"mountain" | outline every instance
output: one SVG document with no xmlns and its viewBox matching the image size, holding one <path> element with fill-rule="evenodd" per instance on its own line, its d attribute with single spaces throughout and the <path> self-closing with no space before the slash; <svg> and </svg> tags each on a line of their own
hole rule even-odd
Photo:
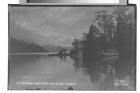
<svg viewBox="0 0 140 93">
<path fill-rule="evenodd" d="M 56 52 L 61 50 L 62 48 L 63 47 L 52 45 L 44 45 L 43 48 L 47 50 L 49 52 Z"/>
<path fill-rule="evenodd" d="M 9 52 L 12 53 L 31 53 L 35 52 L 33 53 L 40 52 L 38 53 L 43 52 L 47 52 L 47 50 L 40 46 L 36 44 L 31 43 L 27 43 L 23 41 L 17 40 L 13 38 L 10 38 L 9 41 Z"/>
<path fill-rule="evenodd" d="M 49 52 L 58 52 L 63 49 L 67 49 L 65 50 L 70 51 L 72 50 L 72 47 L 65 47 L 52 45 L 44 45 L 43 47 Z"/>
</svg>

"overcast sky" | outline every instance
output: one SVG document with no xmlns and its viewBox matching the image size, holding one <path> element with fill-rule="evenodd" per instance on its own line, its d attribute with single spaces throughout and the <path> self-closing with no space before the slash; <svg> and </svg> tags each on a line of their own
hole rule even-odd
<svg viewBox="0 0 140 93">
<path fill-rule="evenodd" d="M 106 10 L 109 12 L 111 12 L 113 8 L 113 7 L 70 7 L 10 7 L 10 29 L 11 35 L 13 38 L 27 42 L 34 43 L 41 45 L 48 45 L 46 44 L 65 46 L 71 46 L 71 44 L 74 38 L 80 38 L 82 37 L 82 33 L 88 33 L 89 31 L 89 27 L 95 19 L 96 17 L 95 13 L 99 10 Z"/>
</svg>

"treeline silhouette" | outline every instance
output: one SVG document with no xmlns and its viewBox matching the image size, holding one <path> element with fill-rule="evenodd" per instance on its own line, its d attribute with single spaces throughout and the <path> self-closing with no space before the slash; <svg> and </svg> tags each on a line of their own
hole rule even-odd
<svg viewBox="0 0 140 93">
<path fill-rule="evenodd" d="M 115 7 L 112 13 L 111 14 L 104 10 L 99 10 L 101 11 L 96 12 L 96 18 L 90 26 L 89 28 L 89 32 L 87 33 L 83 33 L 83 35 L 82 39 L 74 39 L 72 43 L 73 47 L 73 50 L 70 52 L 73 54 L 77 54 L 79 50 L 80 51 L 83 51 L 85 55 L 91 56 L 89 55 L 96 55 L 103 50 L 112 49 L 114 49 L 118 51 L 120 56 L 130 56 L 134 55 L 135 51 L 135 45 L 134 47 L 135 41 L 135 32 L 134 7 Z"/>
</svg>

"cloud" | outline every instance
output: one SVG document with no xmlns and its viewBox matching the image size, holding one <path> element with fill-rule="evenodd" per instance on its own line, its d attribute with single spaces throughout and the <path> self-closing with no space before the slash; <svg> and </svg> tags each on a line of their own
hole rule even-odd
<svg viewBox="0 0 140 93">
<path fill-rule="evenodd" d="M 12 34 L 13 32 L 12 36 L 17 39 L 42 45 L 49 44 L 66 46 L 71 45 L 73 38 L 78 38 L 82 37 L 82 33 L 88 32 L 90 24 L 92 24 L 92 21 L 95 20 L 96 15 L 94 13 L 100 9 L 104 9 L 102 8 L 88 7 L 11 7 L 10 10 L 10 20 L 13 25 L 12 26 Z M 109 11 L 110 8 L 103 8 L 105 9 Z"/>
</svg>

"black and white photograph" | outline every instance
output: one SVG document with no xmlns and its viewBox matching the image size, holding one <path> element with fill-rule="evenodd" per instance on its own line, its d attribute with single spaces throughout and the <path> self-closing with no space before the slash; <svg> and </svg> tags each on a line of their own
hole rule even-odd
<svg viewBox="0 0 140 93">
<path fill-rule="evenodd" d="M 9 5 L 9 18 L 8 45 L 8 89 L 11 90 L 65 90 L 69 91 L 73 90 L 82 91 L 123 91 L 121 90 L 130 91 L 136 91 L 136 5 L 130 5 L 126 6 L 108 5 L 104 6 L 102 5 L 98 6 L 90 5 L 41 5 L 32 5 L 34 6 L 26 5 Z"/>
</svg>

